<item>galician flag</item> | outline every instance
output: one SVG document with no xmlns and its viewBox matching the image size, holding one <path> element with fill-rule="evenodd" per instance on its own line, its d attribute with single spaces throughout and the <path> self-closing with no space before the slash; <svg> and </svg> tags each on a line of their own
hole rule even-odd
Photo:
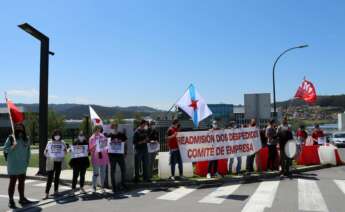
<svg viewBox="0 0 345 212">
<path fill-rule="evenodd" d="M 177 106 L 185 112 L 192 118 L 195 128 L 197 128 L 198 127 L 200 122 L 210 116 L 212 113 L 202 96 L 198 92 L 193 84 L 191 84 L 185 93 L 176 104 L 176 106 Z"/>
<path fill-rule="evenodd" d="M 90 114 L 90 118 L 94 126 L 99 125 L 101 125 L 102 127 L 103 123 L 102 120 L 91 106 L 89 106 Z"/>
</svg>

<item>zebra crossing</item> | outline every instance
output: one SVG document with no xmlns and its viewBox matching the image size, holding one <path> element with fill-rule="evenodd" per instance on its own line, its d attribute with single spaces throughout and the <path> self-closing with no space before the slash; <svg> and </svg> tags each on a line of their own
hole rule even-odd
<svg viewBox="0 0 345 212">
<path fill-rule="evenodd" d="M 293 197 L 285 197 L 288 198 L 298 198 L 297 205 L 298 211 L 316 211 L 325 212 L 332 211 L 329 208 L 322 192 L 318 185 L 319 181 L 304 179 L 298 179 L 291 182 L 292 184 L 296 185 L 297 189 Z M 272 209 L 281 183 L 281 181 L 265 181 L 257 184 L 252 194 L 248 194 L 248 198 L 242 202 L 242 212 L 263 212 L 268 209 Z M 241 191 L 243 184 L 237 185 L 223 185 L 210 190 L 207 194 L 194 203 L 199 204 L 219 205 L 223 204 L 227 201 L 227 197 L 232 195 Z M 190 201 L 189 197 L 192 197 L 194 193 L 199 191 L 200 187 L 180 187 L 163 193 L 160 193 L 152 199 L 155 201 L 176 202 L 185 200 Z M 338 189 L 339 195 L 342 195 L 345 201 L 345 180 L 333 180 L 326 183 L 333 183 Z M 149 196 L 153 190 L 143 190 L 138 192 Z"/>
</svg>

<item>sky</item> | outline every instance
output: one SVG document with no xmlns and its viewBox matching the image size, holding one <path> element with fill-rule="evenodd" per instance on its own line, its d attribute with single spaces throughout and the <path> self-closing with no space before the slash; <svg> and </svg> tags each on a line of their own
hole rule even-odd
<svg viewBox="0 0 345 212">
<path fill-rule="evenodd" d="M 55 56 L 50 56 L 49 73 L 49 103 L 70 103 L 93 104 L 108 106 L 123 106 L 144 105 L 167 110 L 184 92 L 192 82 L 208 103 L 222 103 L 243 104 L 245 93 L 272 93 L 272 68 L 275 58 L 285 49 L 303 44 L 309 44 L 308 48 L 294 50 L 284 55 L 276 66 L 277 100 L 291 99 L 305 76 L 315 84 L 319 95 L 344 94 L 345 74 L 345 26 L 345 1 L 301 0 L 278 1 L 274 0 L 217 0 L 211 1 L 201 0 L 136 0 L 110 1 L 78 0 L 22 1 L 0 1 L 0 21 L 1 25 L 0 42 L 0 95 L 7 91 L 9 98 L 18 103 L 37 103 L 39 86 L 39 42 L 16 26 L 27 21 L 50 38 L 50 50 L 55 52 Z"/>
</svg>

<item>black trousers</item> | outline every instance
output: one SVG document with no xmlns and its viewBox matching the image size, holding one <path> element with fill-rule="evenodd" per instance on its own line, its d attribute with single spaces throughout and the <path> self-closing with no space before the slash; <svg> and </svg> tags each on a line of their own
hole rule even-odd
<svg viewBox="0 0 345 212">
<path fill-rule="evenodd" d="M 248 172 L 254 172 L 254 168 L 255 154 L 247 156 L 246 163 L 246 168 Z"/>
<path fill-rule="evenodd" d="M 212 173 L 214 174 L 218 172 L 218 160 L 211 160 L 213 161 L 209 161 L 208 166 L 208 173 L 212 174 Z"/>
<path fill-rule="evenodd" d="M 58 192 L 60 177 L 61 172 L 62 168 L 62 162 L 54 162 L 54 167 L 52 171 L 48 171 L 47 174 L 46 195 L 47 193 L 48 195 L 53 181 L 54 179 L 54 191 L 57 192 Z"/>
<path fill-rule="evenodd" d="M 72 188 L 72 189 L 76 189 L 77 181 L 78 183 L 78 178 L 80 175 L 80 188 L 83 188 L 85 183 L 85 177 L 87 168 L 83 167 L 74 167 L 73 170 Z"/>
<path fill-rule="evenodd" d="M 267 165 L 267 169 L 274 170 L 278 169 L 277 168 L 275 164 L 276 164 L 277 154 L 277 149 L 276 145 L 268 145 L 269 152 Z"/>
<path fill-rule="evenodd" d="M 292 165 L 292 160 L 286 156 L 284 149 L 285 149 L 285 144 L 280 144 L 280 164 L 282 168 L 282 174 L 287 175 L 289 175 L 290 166 Z"/>
<path fill-rule="evenodd" d="M 122 154 L 109 154 L 110 167 L 110 171 L 112 188 L 112 189 L 114 193 L 117 189 L 116 188 L 116 179 L 115 175 L 116 171 L 116 165 L 118 164 L 120 168 L 121 172 L 121 183 L 124 184 L 125 180 L 126 173 L 125 160 L 124 155 Z"/>
<path fill-rule="evenodd" d="M 139 179 L 140 173 L 140 169 L 142 166 L 143 173 L 143 177 L 144 181 L 148 181 L 148 169 L 149 159 L 149 155 L 147 151 L 142 151 L 138 150 L 140 151 L 136 151 L 135 156 L 135 180 L 138 181 Z"/>
<path fill-rule="evenodd" d="M 178 150 L 174 151 L 170 151 L 170 158 L 171 174 L 173 176 L 175 176 L 175 169 L 177 163 L 178 165 L 179 171 L 179 175 L 182 176 L 183 176 L 183 164 L 182 159 L 180 153 L 180 151 Z"/>
<path fill-rule="evenodd" d="M 18 191 L 20 198 L 20 200 L 23 200 L 25 198 L 24 193 L 25 187 L 25 183 L 26 175 L 24 174 L 20 175 L 13 175 L 9 176 L 10 178 L 10 180 L 8 190 L 9 200 L 11 201 L 15 200 L 13 198 L 15 192 L 15 188 L 17 180 L 18 180 Z"/>
</svg>

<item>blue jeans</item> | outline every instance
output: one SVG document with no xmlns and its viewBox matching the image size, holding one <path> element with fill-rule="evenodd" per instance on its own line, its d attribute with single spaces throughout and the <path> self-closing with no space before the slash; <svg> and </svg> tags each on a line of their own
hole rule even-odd
<svg viewBox="0 0 345 212">
<path fill-rule="evenodd" d="M 237 161 L 238 161 L 236 168 L 236 172 L 237 174 L 240 173 L 241 169 L 242 162 L 242 158 L 241 157 L 237 157 Z M 232 171 L 232 167 L 234 162 L 234 158 L 230 158 L 229 167 L 229 172 L 231 175 Z"/>
<path fill-rule="evenodd" d="M 98 176 L 100 176 L 101 184 L 102 189 L 104 186 L 104 184 L 106 176 L 106 169 L 107 165 L 93 165 L 93 173 L 92 184 L 93 188 L 96 188 L 97 186 L 97 180 Z"/>
</svg>

